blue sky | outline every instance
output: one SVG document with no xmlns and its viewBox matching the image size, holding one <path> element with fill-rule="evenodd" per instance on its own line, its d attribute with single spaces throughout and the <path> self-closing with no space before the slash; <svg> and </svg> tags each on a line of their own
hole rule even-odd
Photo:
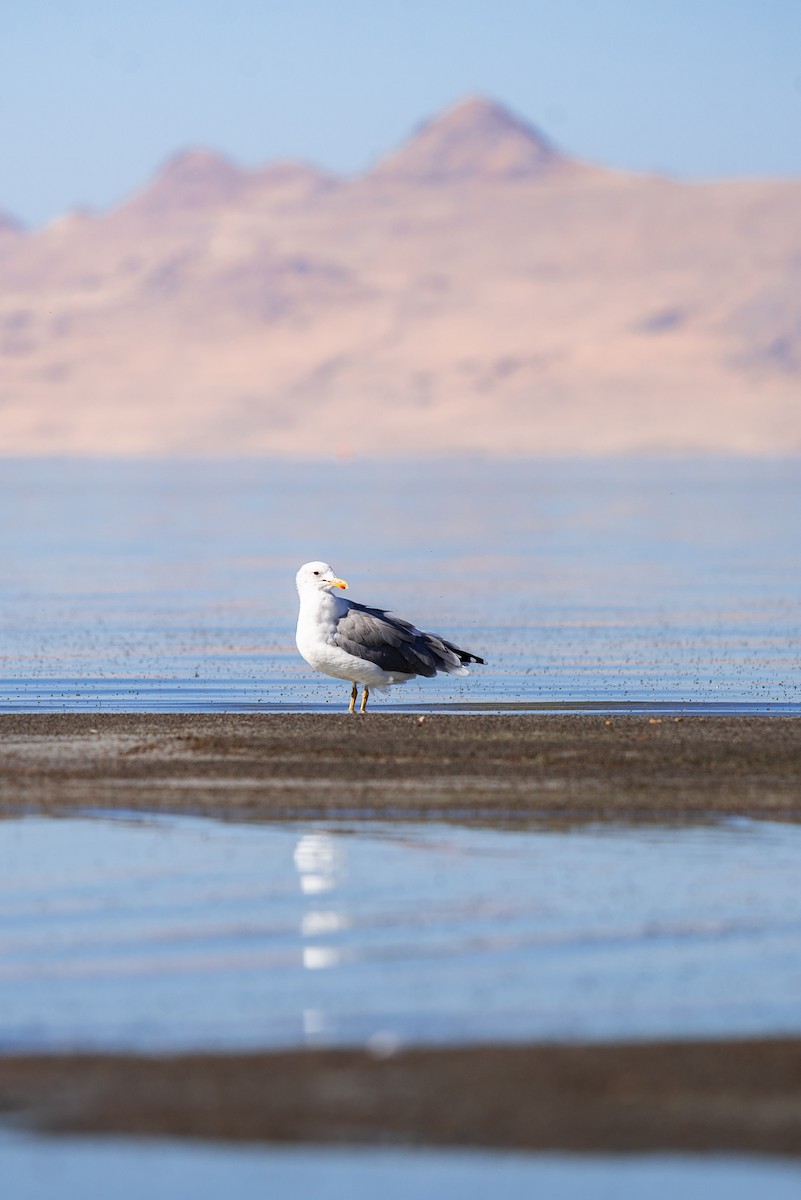
<svg viewBox="0 0 801 1200">
<path fill-rule="evenodd" d="M 0 0 L 0 208 L 34 226 L 80 203 L 103 209 L 141 185 L 167 156 L 188 145 L 211 145 L 249 166 L 281 156 L 301 157 L 337 171 L 355 173 L 406 136 L 417 123 L 467 93 L 482 92 L 508 105 L 577 156 L 634 170 L 658 170 L 689 178 L 758 174 L 801 176 L 801 0 L 181 0 Z"/>
</svg>

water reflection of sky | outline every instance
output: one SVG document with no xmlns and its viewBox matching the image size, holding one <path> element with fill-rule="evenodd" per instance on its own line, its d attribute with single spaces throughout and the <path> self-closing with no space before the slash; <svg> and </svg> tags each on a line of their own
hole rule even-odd
<svg viewBox="0 0 801 1200">
<path fill-rule="evenodd" d="M 424 626 L 444 630 L 489 660 L 467 680 L 442 679 L 409 684 L 393 693 L 393 701 L 664 699 L 801 702 L 801 467 L 797 461 L 618 461 L 414 464 L 6 462 L 0 480 L 0 584 L 5 633 L 0 661 L 0 705 L 18 707 L 196 708 L 314 703 L 341 707 L 341 687 L 316 679 L 294 651 L 294 572 L 302 561 L 323 556 L 351 581 L 353 597 L 403 612 Z"/>
<path fill-rule="evenodd" d="M 801 828 L 746 821 L 712 828 L 504 831 L 444 826 L 375 826 L 349 832 L 340 827 L 238 826 L 198 820 L 139 821 L 28 818 L 0 822 L 0 1049 L 91 1046 L 146 1049 L 366 1043 L 382 1054 L 405 1042 L 677 1036 L 801 1032 Z"/>
<path fill-rule="evenodd" d="M 683 1200 L 753 1200 L 753 1196 L 768 1196 L 773 1200 L 796 1200 L 801 1186 L 801 1167 L 789 1160 L 725 1155 L 586 1155 L 501 1153 L 460 1149 L 224 1146 L 215 1144 L 127 1138 L 38 1138 L 18 1133 L 0 1133 L 0 1159 L 6 1200 L 52 1200 L 52 1196 L 80 1196 L 82 1200 L 108 1200 L 110 1178 L 114 1178 L 114 1200 L 174 1200 L 176 1195 L 191 1195 L 194 1200 L 216 1200 L 221 1195 L 287 1197 L 297 1200 L 368 1200 L 380 1195 L 385 1200 L 485 1200 L 489 1197 L 542 1196 L 552 1200 L 671 1200 L 680 1195 Z"/>
</svg>

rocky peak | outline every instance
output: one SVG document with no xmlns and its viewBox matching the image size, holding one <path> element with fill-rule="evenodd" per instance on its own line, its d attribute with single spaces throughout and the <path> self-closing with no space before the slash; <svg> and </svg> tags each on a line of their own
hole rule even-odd
<svg viewBox="0 0 801 1200">
<path fill-rule="evenodd" d="M 138 209 L 152 213 L 161 213 L 171 210 L 206 209 L 233 200 L 239 195 L 247 178 L 246 174 L 224 156 L 203 148 L 194 148 L 183 151 L 169 159 L 148 187 L 131 201 Z"/>
<path fill-rule="evenodd" d="M 376 165 L 371 174 L 376 177 L 436 182 L 482 177 L 515 179 L 535 177 L 565 161 L 556 149 L 537 129 L 518 118 L 501 105 L 479 96 L 472 96 L 462 101 L 421 126 L 404 145 Z"/>
</svg>

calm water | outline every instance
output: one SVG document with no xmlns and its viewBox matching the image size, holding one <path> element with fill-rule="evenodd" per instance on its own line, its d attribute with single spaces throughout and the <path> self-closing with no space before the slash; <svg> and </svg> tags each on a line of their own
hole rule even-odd
<svg viewBox="0 0 801 1200">
<path fill-rule="evenodd" d="M 370 1044 L 381 1050 L 405 1043 L 532 1039 L 593 1039 L 801 1032 L 801 827 L 743 821 L 717 827 L 661 830 L 605 827 L 565 831 L 472 829 L 445 825 L 245 826 L 193 819 L 135 820 L 27 818 L 0 821 L 0 1050 L 87 1047 L 150 1050 L 317 1044 Z"/>
<path fill-rule="evenodd" d="M 0 580 L 3 620 L 0 709 L 172 709 L 341 707 L 346 687 L 314 677 L 294 651 L 294 571 L 304 561 L 322 556 L 350 581 L 353 598 L 389 608 L 460 641 L 489 660 L 468 679 L 410 683 L 378 704 L 452 703 L 733 703 L 753 709 L 770 703 L 798 711 L 801 697 L 801 462 L 639 461 L 490 463 L 478 461 L 441 464 L 286 464 L 247 462 L 3 462 L 0 466 Z"/>
<path fill-rule="evenodd" d="M 678 1196 L 685 1200 L 750 1200 L 759 1195 L 775 1200 L 796 1200 L 801 1190 L 801 1167 L 792 1162 L 716 1156 L 665 1155 L 607 1156 L 531 1155 L 461 1151 L 374 1149 L 368 1150 L 244 1147 L 122 1139 L 47 1139 L 0 1134 L 0 1159 L 4 1200 L 52 1200 L 56 1197 L 78 1197 L 82 1200 L 108 1200 L 112 1178 L 114 1200 L 170 1200 L 190 1196 L 195 1200 L 218 1200 L 219 1196 L 263 1197 L 267 1200 L 394 1200 L 492 1200 L 540 1196 L 550 1200 L 673 1200 Z"/>
</svg>

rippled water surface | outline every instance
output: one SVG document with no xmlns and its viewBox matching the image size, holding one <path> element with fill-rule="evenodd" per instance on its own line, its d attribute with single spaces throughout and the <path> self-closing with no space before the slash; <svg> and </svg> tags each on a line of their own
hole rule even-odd
<svg viewBox="0 0 801 1200">
<path fill-rule="evenodd" d="M 320 1044 L 369 1044 L 384 1050 L 400 1043 L 535 1039 L 593 1039 L 801 1032 L 801 827 L 742 821 L 714 828 L 644 829 L 500 830 L 443 825 L 245 826 L 200 820 L 29 819 L 0 821 L 0 1050 L 90 1047 L 145 1050 Z"/>
<path fill-rule="evenodd" d="M 801 468 L 798 462 L 616 461 L 591 462 L 278 464 L 253 462 L 3 462 L 0 468 L 0 578 L 4 621 L 0 660 L 0 709 L 173 709 L 341 707 L 347 687 L 314 676 L 296 654 L 294 572 L 302 562 L 322 556 L 350 581 L 353 598 L 396 610 L 424 627 L 444 632 L 489 660 L 466 680 L 441 679 L 404 685 L 376 704 L 545 704 L 720 703 L 798 711 L 801 704 Z"/>
</svg>

